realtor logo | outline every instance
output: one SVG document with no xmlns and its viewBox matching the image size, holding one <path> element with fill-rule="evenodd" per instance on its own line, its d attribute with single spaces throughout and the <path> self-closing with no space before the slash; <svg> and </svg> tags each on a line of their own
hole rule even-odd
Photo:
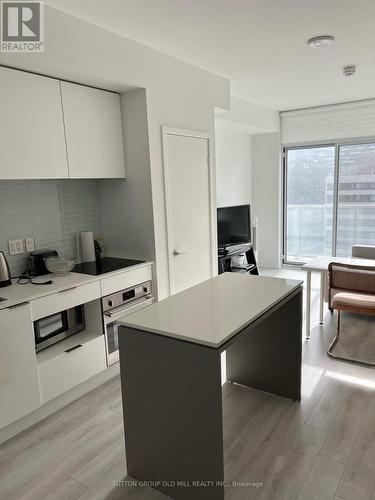
<svg viewBox="0 0 375 500">
<path fill-rule="evenodd" d="M 44 52 L 44 2 L 25 1 L 21 2 L 15 1 L 1 1 L 1 52 Z"/>
</svg>

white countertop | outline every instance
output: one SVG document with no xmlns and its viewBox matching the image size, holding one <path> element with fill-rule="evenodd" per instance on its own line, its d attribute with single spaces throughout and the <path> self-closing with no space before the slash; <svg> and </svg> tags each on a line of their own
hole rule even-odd
<svg viewBox="0 0 375 500">
<path fill-rule="evenodd" d="M 125 317 L 119 321 L 122 325 L 196 343 L 218 348 L 233 336 L 258 318 L 273 306 L 302 285 L 302 281 L 290 280 L 278 278 L 262 277 L 239 273 L 224 273 Z"/>
<path fill-rule="evenodd" d="M 375 267 L 375 260 L 366 259 L 354 257 L 344 258 L 346 257 L 326 257 L 324 256 L 313 259 L 302 266 L 302 269 L 313 271 L 327 271 L 329 263 L 334 262 L 338 263 L 342 263 L 361 266 Z"/>
<path fill-rule="evenodd" d="M 138 268 L 151 265 L 151 262 L 145 262 L 143 263 L 96 276 L 85 274 L 72 272 L 66 276 L 58 277 L 50 274 L 33 278 L 33 281 L 40 282 L 51 280 L 54 282 L 49 285 L 34 285 L 30 283 L 26 285 L 17 284 L 15 279 L 12 285 L 8 287 L 0 288 L 0 297 L 7 300 L 0 301 L 0 310 L 25 302 L 30 301 L 71 288 L 97 281 L 129 271 Z"/>
</svg>

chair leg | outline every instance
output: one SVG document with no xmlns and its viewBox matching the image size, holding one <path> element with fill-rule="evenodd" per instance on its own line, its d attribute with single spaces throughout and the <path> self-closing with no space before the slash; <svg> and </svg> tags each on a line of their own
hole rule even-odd
<svg viewBox="0 0 375 500">
<path fill-rule="evenodd" d="M 342 311 L 338 310 L 337 323 L 336 331 L 336 335 L 333 340 L 329 346 L 327 353 L 328 356 L 332 358 L 334 358 L 336 357 L 332 355 L 332 351 L 338 340 L 340 331 L 340 326 L 341 312 Z"/>
<path fill-rule="evenodd" d="M 357 364 L 370 367 L 375 367 L 375 363 L 367 362 L 365 362 L 355 359 L 343 357 L 332 354 L 332 351 L 337 342 L 339 338 L 340 330 L 341 316 L 341 312 L 342 311 L 338 310 L 337 324 L 336 335 L 332 342 L 331 343 L 328 349 L 327 354 L 330 358 L 340 361 L 343 361 Z"/>
</svg>

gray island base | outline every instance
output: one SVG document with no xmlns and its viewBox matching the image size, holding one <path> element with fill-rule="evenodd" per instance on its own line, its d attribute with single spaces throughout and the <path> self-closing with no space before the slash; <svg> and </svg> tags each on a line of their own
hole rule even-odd
<svg viewBox="0 0 375 500">
<path fill-rule="evenodd" d="M 127 466 L 128 474 L 141 481 L 151 481 L 153 486 L 173 498 L 180 500 L 195 499 L 222 500 L 225 493 L 223 447 L 223 425 L 221 367 L 221 353 L 226 350 L 227 380 L 299 401 L 301 394 L 302 298 L 302 282 L 229 273 L 225 273 L 124 318 L 119 334 L 121 375 Z"/>
</svg>

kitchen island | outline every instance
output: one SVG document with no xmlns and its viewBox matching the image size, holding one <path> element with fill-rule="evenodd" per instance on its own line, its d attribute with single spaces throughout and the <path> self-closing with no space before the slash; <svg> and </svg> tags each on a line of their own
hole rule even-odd
<svg viewBox="0 0 375 500">
<path fill-rule="evenodd" d="M 223 423 L 221 377 L 221 352 L 226 351 L 226 380 L 300 401 L 301 387 L 302 310 L 302 282 L 232 273 L 224 273 L 126 317 L 120 323 L 120 357 L 125 436 L 128 474 L 141 481 L 151 481 L 150 485 L 177 499 L 224 499 Z"/>
</svg>

